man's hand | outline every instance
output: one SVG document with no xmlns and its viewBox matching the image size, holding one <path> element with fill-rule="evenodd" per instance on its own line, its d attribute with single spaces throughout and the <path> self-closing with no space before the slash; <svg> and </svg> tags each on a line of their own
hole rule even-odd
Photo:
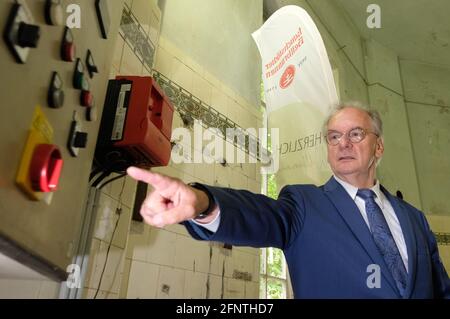
<svg viewBox="0 0 450 319">
<path fill-rule="evenodd" d="M 164 175 L 133 167 L 127 169 L 127 174 L 134 179 L 140 181 L 150 184 L 154 189 L 147 197 L 143 203 L 140 212 L 145 222 L 150 225 L 162 228 L 167 225 L 175 224 L 187 220 L 194 218 L 207 209 L 209 202 L 207 194 L 200 190 L 191 187 L 187 185 L 181 180 Z M 212 220 L 219 210 L 217 206 L 214 213 L 202 220 L 202 223 L 206 223 Z"/>
</svg>

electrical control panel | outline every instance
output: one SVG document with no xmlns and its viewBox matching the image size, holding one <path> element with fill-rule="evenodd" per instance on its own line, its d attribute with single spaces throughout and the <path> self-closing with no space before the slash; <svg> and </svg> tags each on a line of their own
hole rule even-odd
<svg viewBox="0 0 450 319">
<path fill-rule="evenodd" d="M 72 263 L 81 230 L 86 199 L 89 188 L 88 182 L 100 123 L 97 119 L 97 113 L 101 114 L 106 94 L 115 43 L 118 36 L 124 1 L 120 0 L 107 1 L 107 15 L 104 10 L 102 23 L 108 26 L 108 39 L 104 38 L 99 25 L 98 6 L 95 0 L 39 0 L 2 0 L 0 4 L 0 22 L 3 36 L 0 40 L 0 62 L 2 73 L 0 88 L 1 105 L 0 112 L 0 253 L 15 258 L 20 255 L 20 262 L 54 279 L 65 280 L 67 266 Z M 79 26 L 71 26 L 66 22 L 69 14 L 66 10 L 67 5 L 79 6 Z"/>
</svg>

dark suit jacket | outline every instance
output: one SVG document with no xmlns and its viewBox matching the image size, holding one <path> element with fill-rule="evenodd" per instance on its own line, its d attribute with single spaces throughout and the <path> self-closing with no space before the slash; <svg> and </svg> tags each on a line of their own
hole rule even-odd
<svg viewBox="0 0 450 319">
<path fill-rule="evenodd" d="M 287 261 L 295 298 L 400 298 L 393 278 L 376 246 L 369 229 L 356 205 L 342 186 L 332 177 L 326 184 L 320 187 L 312 185 L 290 185 L 283 188 L 277 200 L 243 190 L 237 190 L 207 186 L 219 205 L 221 213 L 220 226 L 215 234 L 190 222 L 184 223 L 191 235 L 197 239 L 225 242 L 233 245 L 259 247 L 277 247 L 283 250 Z M 393 207 L 401 226 L 407 247 L 408 259 L 408 280 L 405 298 L 450 298 L 450 281 L 438 253 L 437 244 L 423 213 L 404 201 L 393 196 L 382 187 L 381 188 Z M 367 267 L 374 264 L 379 265 L 381 272 L 379 288 L 369 288 L 367 284 L 368 277 L 375 272 Z"/>
</svg>

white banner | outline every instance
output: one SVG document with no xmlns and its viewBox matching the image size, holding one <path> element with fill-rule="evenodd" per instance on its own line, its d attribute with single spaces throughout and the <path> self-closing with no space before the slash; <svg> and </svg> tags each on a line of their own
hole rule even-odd
<svg viewBox="0 0 450 319">
<path fill-rule="evenodd" d="M 326 147 L 322 129 L 324 119 L 331 106 L 338 102 L 338 98 L 331 68 L 323 41 L 319 32 L 312 19 L 304 9 L 296 6 L 285 6 L 274 13 L 261 28 L 252 34 L 260 52 L 262 60 L 262 72 L 269 123 L 269 128 L 279 128 L 280 145 L 272 145 L 272 152 L 279 152 L 279 171 L 275 174 L 279 188 L 286 184 L 303 183 L 321 184 L 328 179 L 331 173 L 326 160 Z"/>
</svg>

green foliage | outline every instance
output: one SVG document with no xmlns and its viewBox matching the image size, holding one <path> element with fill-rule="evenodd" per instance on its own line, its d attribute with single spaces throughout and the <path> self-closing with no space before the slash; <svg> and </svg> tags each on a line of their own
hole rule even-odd
<svg viewBox="0 0 450 319">
<path fill-rule="evenodd" d="M 260 279 L 260 297 L 270 299 L 281 299 L 285 298 L 285 289 L 282 280 L 278 280 L 274 278 L 267 278 L 265 275 L 276 277 L 283 279 L 285 275 L 283 268 L 284 258 L 283 253 L 280 249 L 272 248 L 264 248 L 265 252 L 260 254 L 260 270 L 263 275 Z M 267 176 L 267 196 L 274 199 L 278 199 L 278 189 L 274 173 Z M 263 81 L 261 81 L 261 100 L 262 102 L 260 108 L 262 114 L 264 111 L 264 88 Z M 267 141 L 268 141 L 268 150 L 272 152 L 271 145 L 271 139 L 269 134 Z M 269 258 L 266 258 L 266 253 Z"/>
<path fill-rule="evenodd" d="M 282 251 L 280 249 L 272 248 L 268 248 L 268 253 L 272 255 L 272 258 L 270 258 L 272 262 L 268 262 L 267 267 L 267 271 L 268 275 L 280 278 L 284 277 L 283 269 L 283 265 L 284 259 Z"/>
<path fill-rule="evenodd" d="M 271 198 L 276 199 L 278 198 L 278 189 L 274 173 L 270 175 L 268 175 L 267 184 L 267 196 Z"/>
<path fill-rule="evenodd" d="M 284 290 L 282 282 L 278 280 L 272 279 L 268 279 L 267 288 L 267 299 L 284 299 Z"/>
</svg>

